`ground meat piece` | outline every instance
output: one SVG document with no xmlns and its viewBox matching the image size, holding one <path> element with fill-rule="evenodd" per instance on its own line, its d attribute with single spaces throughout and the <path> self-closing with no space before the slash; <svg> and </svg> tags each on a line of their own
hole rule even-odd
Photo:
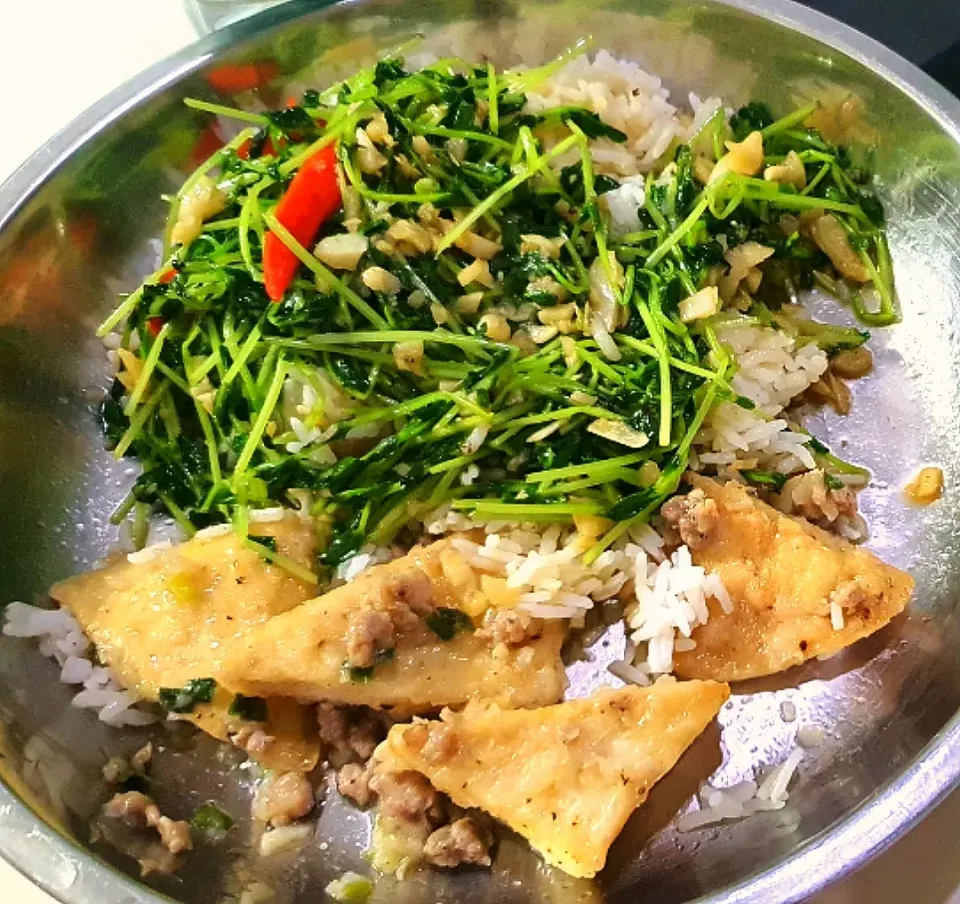
<svg viewBox="0 0 960 904">
<path fill-rule="evenodd" d="M 842 517 L 851 518 L 857 516 L 857 505 L 856 494 L 848 486 L 829 488 L 824 471 L 818 469 L 794 476 L 787 481 L 776 502 L 777 507 L 786 514 L 797 514 L 823 527 L 829 527 Z"/>
<path fill-rule="evenodd" d="M 228 737 L 232 744 L 255 758 L 262 757 L 275 742 L 276 738 L 261 729 L 248 726 L 244 726 L 234 732 L 229 733 Z"/>
<path fill-rule="evenodd" d="M 153 755 L 153 745 L 148 742 L 133 755 L 129 760 L 119 756 L 111 757 L 102 769 L 103 780 L 110 785 L 116 785 L 126 781 L 134 775 L 144 776 L 147 772 Z"/>
<path fill-rule="evenodd" d="M 139 749 L 131 758 L 130 762 L 131 766 L 136 773 L 142 775 L 146 773 L 152 761 L 154 751 L 152 743 L 149 742 Z"/>
<path fill-rule="evenodd" d="M 317 717 L 320 739 L 326 749 L 329 757 L 330 749 L 337 750 L 348 749 L 350 711 L 347 707 L 339 706 L 329 703 L 320 703 L 317 708 Z"/>
<path fill-rule="evenodd" d="M 844 416 L 850 413 L 852 406 L 852 396 L 849 388 L 841 377 L 829 369 L 821 378 L 807 389 L 805 396 L 815 404 L 828 404 L 840 415 Z"/>
<path fill-rule="evenodd" d="M 161 841 L 165 848 L 173 854 L 177 854 L 192 848 L 189 823 L 182 821 L 176 821 L 161 815 L 156 825 Z"/>
<path fill-rule="evenodd" d="M 103 767 L 102 774 L 104 782 L 110 785 L 114 785 L 122 783 L 132 776 L 133 770 L 128 760 L 122 757 L 111 757 Z"/>
<path fill-rule="evenodd" d="M 379 581 L 369 593 L 372 604 L 371 609 L 353 614 L 348 627 L 346 640 L 348 665 L 354 668 L 369 668 L 377 663 L 377 653 L 395 648 L 399 636 L 424 630 L 424 619 L 436 611 L 433 586 L 428 576 L 416 567 L 397 574 L 391 574 Z"/>
<path fill-rule="evenodd" d="M 137 859 L 141 870 L 141 878 L 145 878 L 151 874 L 174 875 L 182 863 L 181 858 L 165 849 L 161 844 L 154 844 L 155 853 Z"/>
<path fill-rule="evenodd" d="M 873 367 L 873 358 L 870 350 L 862 346 L 855 349 L 840 351 L 830 359 L 830 370 L 839 377 L 845 379 L 858 379 L 870 373 Z"/>
<path fill-rule="evenodd" d="M 460 740 L 454 728 L 445 722 L 436 722 L 431 725 L 425 741 L 420 752 L 429 763 L 439 763 L 449 759 L 456 754 L 460 746 Z"/>
<path fill-rule="evenodd" d="M 377 745 L 386 736 L 386 726 L 383 717 L 364 707 L 352 707 L 338 706 L 323 702 L 316 708 L 320 737 L 328 760 L 336 769 L 350 762 L 365 762 L 371 757 Z"/>
<path fill-rule="evenodd" d="M 291 772 L 271 775 L 258 788 L 254 803 L 253 812 L 256 819 L 277 826 L 286 825 L 306 815 L 313 808 L 315 801 L 313 790 L 309 781 L 304 774 Z"/>
<path fill-rule="evenodd" d="M 425 821 L 436 827 L 443 819 L 443 808 L 440 796 L 425 777 L 418 773 L 410 771 L 398 772 L 386 772 L 376 771 L 369 782 L 370 787 L 379 797 L 381 810 L 386 814 L 410 822 L 421 823 Z"/>
<path fill-rule="evenodd" d="M 395 628 L 393 620 L 388 612 L 370 610 L 356 613 L 351 617 L 347 632 L 347 664 L 353 668 L 369 668 L 376 664 L 376 654 L 381 651 L 391 649 L 395 646 Z"/>
<path fill-rule="evenodd" d="M 120 819 L 129 826 L 142 828 L 155 825 L 161 815 L 159 809 L 150 797 L 140 792 L 132 791 L 114 795 L 104 806 L 103 811 L 107 817 Z"/>
<path fill-rule="evenodd" d="M 471 817 L 464 817 L 434 831 L 427 839 L 424 845 L 423 854 L 425 861 L 432 865 L 445 868 L 452 868 L 465 864 L 489 867 L 491 863 L 489 852 L 492 842 L 492 836 L 485 828 L 479 825 Z"/>
<path fill-rule="evenodd" d="M 542 635 L 542 621 L 512 609 L 490 609 L 484 614 L 483 625 L 476 635 L 490 639 L 496 644 L 504 644 L 508 646 L 520 646 Z"/>
<path fill-rule="evenodd" d="M 136 828 L 156 828 L 160 836 L 161 843 L 170 853 L 175 854 L 192 849 L 189 824 L 184 821 L 173 820 L 163 815 L 154 801 L 148 796 L 136 791 L 114 795 L 103 807 L 104 816 L 123 821 L 126 825 Z"/>
<path fill-rule="evenodd" d="M 433 614 L 436 608 L 434 602 L 433 586 L 428 576 L 420 570 L 407 572 L 382 586 L 382 597 L 389 610 L 405 608 L 422 618 Z"/>
<path fill-rule="evenodd" d="M 856 580 L 849 580 L 840 585 L 830 596 L 830 602 L 838 605 L 846 616 L 857 616 L 861 618 L 869 618 L 871 608 L 879 603 L 876 598 L 867 593 Z"/>
<path fill-rule="evenodd" d="M 667 524 L 676 529 L 679 534 L 681 542 L 693 550 L 702 546 L 719 522 L 719 512 L 715 501 L 707 497 L 701 489 L 695 488 L 684 496 L 676 496 L 667 501 L 661 508 L 661 514 Z"/>
<path fill-rule="evenodd" d="M 370 782 L 372 775 L 372 769 L 370 764 L 364 765 L 357 763 L 348 763 L 341 768 L 337 774 L 336 781 L 339 793 L 353 801 L 360 807 L 368 807 L 375 795 L 370 786 Z"/>
<path fill-rule="evenodd" d="M 349 728 L 348 743 L 350 749 L 360 761 L 365 762 L 371 758 L 377 746 L 386 735 L 386 729 L 383 721 L 368 711 L 363 710 L 355 715 L 354 720 Z"/>
</svg>

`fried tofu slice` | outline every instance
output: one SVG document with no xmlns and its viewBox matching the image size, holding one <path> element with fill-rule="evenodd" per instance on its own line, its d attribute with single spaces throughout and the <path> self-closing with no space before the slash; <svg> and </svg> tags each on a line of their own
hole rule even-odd
<svg viewBox="0 0 960 904">
<path fill-rule="evenodd" d="M 441 540 L 363 573 L 353 581 L 271 620 L 249 632 L 223 664 L 228 684 L 251 696 L 288 696 L 303 702 L 324 701 L 415 713 L 463 703 L 474 698 L 490 699 L 506 707 L 533 707 L 561 700 L 566 683 L 560 655 L 566 627 L 559 622 L 542 622 L 511 610 L 493 611 L 484 600 L 480 577 L 448 540 Z M 484 609 L 492 616 L 482 621 Z"/>
<path fill-rule="evenodd" d="M 694 630 L 695 650 L 675 654 L 674 672 L 685 677 L 735 681 L 773 674 L 815 657 L 831 655 L 880 629 L 905 608 L 915 585 L 909 574 L 880 561 L 875 555 L 802 519 L 785 515 L 750 494 L 743 486 L 732 481 L 723 485 L 698 475 L 691 481 L 717 508 L 715 524 L 691 552 L 694 563 L 720 575 L 733 605 L 731 613 L 724 613 L 716 600 L 709 601 L 710 621 Z M 838 609 L 842 616 L 842 627 L 834 627 Z"/>
<path fill-rule="evenodd" d="M 525 838 L 549 863 L 576 877 L 592 877 L 603 867 L 609 848 L 636 807 L 645 801 L 653 785 L 669 772 L 685 750 L 710 723 L 730 694 L 727 685 L 713 682 L 677 682 L 667 679 L 645 688 L 633 687 L 600 691 L 593 696 L 538 709 L 509 711 L 472 705 L 459 714 L 445 710 L 440 721 L 395 725 L 375 754 L 379 769 L 419 772 L 460 807 L 485 810 Z"/>
<path fill-rule="evenodd" d="M 318 743 L 307 735 L 309 723 L 301 707 L 284 700 L 267 700 L 267 721 L 253 724 L 228 713 L 236 692 L 224 678 L 222 665 L 229 650 L 253 627 L 302 603 L 316 591 L 314 586 L 269 563 L 249 544 L 232 532 L 213 537 L 198 537 L 177 546 L 157 550 L 147 562 L 122 560 L 56 584 L 49 595 L 75 616 L 121 684 L 145 700 L 158 701 L 160 688 L 184 688 L 191 680 L 213 678 L 218 684 L 212 700 L 178 716 L 221 740 L 233 739 L 266 766 L 287 771 L 309 771 L 319 759 Z M 251 532 L 275 537 L 278 552 L 300 562 L 309 561 L 313 544 L 311 526 L 290 514 L 279 522 L 251 525 Z"/>
</svg>

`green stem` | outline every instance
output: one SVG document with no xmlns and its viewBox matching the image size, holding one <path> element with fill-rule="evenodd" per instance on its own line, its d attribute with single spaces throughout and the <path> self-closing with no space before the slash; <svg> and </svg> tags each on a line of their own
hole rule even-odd
<svg viewBox="0 0 960 904">
<path fill-rule="evenodd" d="M 263 559 L 287 572 L 305 583 L 315 586 L 319 584 L 318 576 L 307 568 L 288 557 L 270 549 L 263 544 L 258 542 L 253 538 L 246 536 L 243 540 L 243 545 L 259 554 Z"/>
<path fill-rule="evenodd" d="M 269 117 L 218 104 L 192 98 L 184 98 L 184 104 L 190 108 L 254 124 L 266 128 L 270 123 Z"/>
<path fill-rule="evenodd" d="M 595 503 L 572 503 L 538 504 L 504 503 L 486 500 L 466 499 L 457 499 L 452 502 L 452 507 L 456 510 L 471 510 L 476 518 L 506 518 L 519 521 L 570 521 L 575 514 L 600 514 L 604 507 Z"/>
<path fill-rule="evenodd" d="M 132 391 L 129 399 L 124 409 L 124 413 L 128 418 L 133 415 L 149 383 L 151 377 L 155 369 L 166 338 L 170 331 L 171 325 L 168 321 L 163 326 L 155 339 Z"/>
<path fill-rule="evenodd" d="M 478 205 L 438 242 L 436 251 L 438 255 L 451 246 L 463 235 L 482 217 L 495 207 L 518 187 L 535 175 L 548 164 L 550 160 L 564 153 L 580 141 L 580 136 L 571 135 L 542 157 L 533 166 L 527 166 L 486 198 Z"/>
<path fill-rule="evenodd" d="M 237 462 L 233 474 L 233 481 L 236 485 L 237 478 L 242 475 L 249 465 L 255 453 L 281 394 L 287 370 L 286 362 L 281 360 L 278 364 L 277 368 L 263 404 L 259 412 Z"/>
<path fill-rule="evenodd" d="M 333 285 L 344 299 L 378 329 L 385 330 L 389 325 L 383 317 L 371 308 L 369 304 L 352 290 L 300 244 L 294 237 L 277 219 L 273 211 L 264 214 L 265 221 L 270 229 L 296 256 L 301 262 L 324 281 L 326 285 Z"/>
</svg>

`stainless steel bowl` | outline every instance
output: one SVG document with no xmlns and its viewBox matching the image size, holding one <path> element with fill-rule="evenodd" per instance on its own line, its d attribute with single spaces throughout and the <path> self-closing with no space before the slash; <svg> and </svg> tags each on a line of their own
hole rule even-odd
<svg viewBox="0 0 960 904">
<path fill-rule="evenodd" d="M 328 77 L 421 31 L 428 47 L 458 28 L 474 53 L 486 52 L 506 63 L 539 61 L 588 32 L 614 53 L 640 60 L 678 90 L 721 95 L 734 104 L 756 96 L 781 106 L 811 81 L 859 93 L 878 142 L 877 156 L 905 322 L 878 338 L 878 372 L 859 386 L 853 416 L 821 424 L 830 442 L 871 468 L 875 479 L 863 498 L 878 552 L 916 574 L 918 588 L 911 614 L 841 657 L 738 688 L 715 729 L 707 733 L 629 824 L 598 883 L 577 882 L 544 868 L 518 841 L 505 840 L 492 875 L 422 876 L 404 886 L 378 881 L 375 901 L 573 902 L 798 901 L 880 851 L 940 799 L 960 778 L 960 618 L 960 556 L 953 508 L 958 480 L 960 345 L 956 300 L 960 292 L 960 104 L 910 65 L 858 33 L 785 0 L 710 2 L 691 0 L 561 0 L 557 2 L 358 0 L 327 8 L 306 1 L 269 12 L 206 39 L 112 94 L 58 136 L 0 188 L 0 586 L 0 599 L 36 599 L 52 581 L 94 562 L 115 540 L 107 518 L 132 476 L 102 451 L 93 407 L 106 381 L 106 358 L 92 331 L 117 291 L 131 289 L 156 261 L 151 244 L 165 212 L 159 196 L 181 180 L 204 119 L 181 105 L 182 97 L 208 93 L 203 72 L 225 62 L 271 62 L 283 80 Z M 130 879 L 132 861 L 89 839 L 89 820 L 104 796 L 99 770 L 108 752 L 138 747 L 145 735 L 108 729 L 71 706 L 54 668 L 30 644 L 3 638 L 0 649 L 0 852 L 43 887 L 68 904 L 158 902 L 158 891 L 185 902 L 215 902 L 236 891 L 261 868 L 245 854 L 243 820 L 232 845 L 197 851 L 178 879 Z M 783 756 L 801 723 L 822 727 L 825 740 L 807 754 L 791 800 L 796 828 L 779 826 L 777 815 L 763 814 L 733 825 L 680 836 L 667 825 L 699 781 L 718 771 L 722 783 Z M 240 815 L 248 792 L 242 770 L 212 744 L 163 733 L 158 779 L 163 806 L 179 814 L 212 797 Z M 328 878 L 360 864 L 367 821 L 328 794 L 315 840 L 303 858 L 273 866 L 263 880 L 279 889 L 276 904 L 316 901 Z M 944 466 L 948 493 L 928 510 L 906 508 L 898 491 L 909 471 L 927 460 Z M 785 699 L 795 703 L 799 721 L 785 724 L 778 710 Z"/>
</svg>

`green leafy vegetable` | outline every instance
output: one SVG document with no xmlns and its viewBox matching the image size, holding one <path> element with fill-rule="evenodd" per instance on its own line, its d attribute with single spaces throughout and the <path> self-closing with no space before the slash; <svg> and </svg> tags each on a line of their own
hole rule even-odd
<svg viewBox="0 0 960 904">
<path fill-rule="evenodd" d="M 252 535 L 248 537 L 250 542 L 262 547 L 271 552 L 277 552 L 277 541 L 275 536 L 257 535 Z"/>
<path fill-rule="evenodd" d="M 525 91 L 547 70 L 522 73 L 447 59 L 411 73 L 401 59 L 389 59 L 279 111 L 234 114 L 251 125 L 190 176 L 171 204 L 169 239 L 185 198 L 212 179 L 224 206 L 208 217 L 190 243 L 168 246 L 164 263 L 101 325 L 101 335 L 118 329 L 124 365 L 99 408 L 105 437 L 115 456 L 136 458 L 143 472 L 114 517 L 134 519 L 141 536 L 149 511 L 165 511 L 189 534 L 202 526 L 230 522 L 262 559 L 312 585 L 320 582 L 315 571 L 277 552 L 273 539 L 246 536 L 250 510 L 277 505 L 304 509 L 324 526 L 317 565 L 334 570 L 365 549 L 391 543 L 441 505 L 484 517 L 548 523 L 596 513 L 618 522 L 589 553 L 593 556 L 676 492 L 696 433 L 719 401 L 754 407 L 731 388 L 737 364 L 716 338 L 714 319 L 740 316 L 727 310 L 701 320 L 681 318 L 681 303 L 724 276 L 728 252 L 749 241 L 773 249 L 752 294 L 741 284 L 736 302 L 747 322 L 781 326 L 832 354 L 864 342 L 865 331 L 801 319 L 792 303 L 799 291 L 818 285 L 843 298 L 868 327 L 893 323 L 897 309 L 883 215 L 864 159 L 805 126 L 813 107 L 776 119 L 764 103 L 747 104 L 727 124 L 721 112 L 687 145 L 672 145 L 646 181 L 635 229 L 624 236 L 610 227 L 611 192 L 628 193 L 629 185 L 595 171 L 590 142 L 626 138 L 591 110 L 570 106 L 530 114 Z M 277 206 L 306 162 L 332 144 L 340 172 L 343 210 L 324 222 L 319 246 L 347 242 L 359 255 L 348 266 L 299 245 L 277 219 Z M 714 165 L 727 139 L 739 140 L 760 130 L 767 165 L 799 155 L 806 183 L 803 188 L 730 172 L 704 183 L 703 164 Z M 876 291 L 844 282 L 802 219 L 818 210 L 836 218 Z M 264 287 L 264 244 L 271 231 L 300 264 L 285 295 L 273 304 Z M 602 295 L 616 328 L 596 330 L 595 306 Z M 439 613 L 432 627 L 440 637 L 467 626 Z M 197 110 L 231 116 L 229 108 L 190 101 Z M 350 680 L 370 680 L 373 670 L 352 670 Z"/>
<path fill-rule="evenodd" d="M 774 117 L 769 107 L 761 102 L 751 102 L 737 110 L 731 118 L 730 124 L 734 141 L 741 141 L 754 131 L 761 131 L 774 124 Z"/>
<path fill-rule="evenodd" d="M 258 697 L 246 696 L 242 694 L 236 694 L 228 710 L 228 714 L 246 721 L 265 722 L 268 717 L 267 701 Z"/>
<path fill-rule="evenodd" d="M 346 872 L 337 879 L 330 882 L 325 888 L 326 895 L 340 904 L 364 904 L 373 893 L 374 886 L 371 880 L 353 872 Z"/>
<path fill-rule="evenodd" d="M 220 842 L 234 825 L 234 820 L 214 802 L 208 801 L 200 806 L 195 812 L 190 821 L 190 829 L 212 842 Z"/>
<path fill-rule="evenodd" d="M 772 471 L 763 471 L 751 469 L 745 469 L 740 472 L 745 479 L 753 485 L 778 492 L 782 491 L 787 480 L 787 476 L 778 472 Z"/>
<path fill-rule="evenodd" d="M 199 679 L 192 679 L 182 688 L 160 688 L 158 696 L 160 705 L 170 713 L 187 713 L 192 712 L 197 703 L 211 703 L 218 682 L 211 678 L 201 678 Z"/>
<path fill-rule="evenodd" d="M 377 666 L 393 660 L 396 651 L 393 648 L 377 650 L 374 657 L 375 661 L 373 665 L 366 667 L 345 666 L 344 670 L 349 680 L 355 683 L 368 683 L 373 679 L 375 670 Z"/>
<path fill-rule="evenodd" d="M 465 613 L 457 609 L 441 607 L 425 619 L 427 625 L 441 640 L 448 641 L 452 639 L 459 633 L 473 629 L 472 619 Z"/>
<path fill-rule="evenodd" d="M 622 144 L 627 140 L 627 135 L 603 122 L 598 114 L 579 107 L 567 106 L 550 108 L 541 115 L 544 120 L 557 119 L 577 125 L 586 136 L 591 139 L 606 138 Z"/>
<path fill-rule="evenodd" d="M 824 482 L 828 490 L 840 490 L 845 489 L 846 485 L 842 480 L 831 473 L 825 470 L 824 475 Z"/>
</svg>

